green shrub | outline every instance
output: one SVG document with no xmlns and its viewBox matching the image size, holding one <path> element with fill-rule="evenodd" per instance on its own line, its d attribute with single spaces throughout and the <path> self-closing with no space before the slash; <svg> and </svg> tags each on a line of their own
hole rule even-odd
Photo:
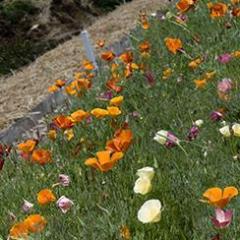
<svg viewBox="0 0 240 240">
<path fill-rule="evenodd" d="M 130 2 L 131 0 L 105 0 L 104 1 L 100 0 L 94 0 L 94 4 L 98 7 L 102 9 L 107 11 L 113 9 L 117 6 L 124 3 L 125 2 Z"/>
<path fill-rule="evenodd" d="M 31 1 L 27 0 L 16 0 L 6 3 L 0 3 L 0 14 L 5 20 L 9 21 L 13 24 L 16 24 L 27 15 L 31 15 L 36 13 L 38 10 L 39 9 L 35 7 Z"/>
</svg>

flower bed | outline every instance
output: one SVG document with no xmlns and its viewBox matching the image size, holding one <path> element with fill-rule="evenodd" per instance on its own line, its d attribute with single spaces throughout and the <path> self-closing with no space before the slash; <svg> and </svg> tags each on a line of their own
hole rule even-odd
<svg viewBox="0 0 240 240">
<path fill-rule="evenodd" d="M 239 32 L 239 2 L 213 3 L 179 0 L 175 9 L 171 9 L 165 14 L 157 13 L 147 17 L 143 11 L 139 15 L 139 26 L 132 36 L 132 48 L 119 55 L 104 47 L 104 42 L 101 38 L 97 44 L 102 50 L 101 59 L 105 64 L 96 76 L 92 63 L 86 60 L 69 85 L 63 80 L 57 80 L 55 84 L 49 87 L 49 92 L 55 92 L 64 87 L 69 99 L 57 114 L 46 120 L 48 128 L 48 141 L 43 141 L 40 133 L 35 139 L 29 139 L 14 146 L 1 145 L 0 151 L 1 175 L 1 209 L 0 230 L 2 237 L 41 239 L 148 239 L 237 239 L 240 233 L 238 225 L 239 203 L 238 193 L 239 145 L 240 128 L 239 119 L 239 61 L 240 57 Z"/>
</svg>

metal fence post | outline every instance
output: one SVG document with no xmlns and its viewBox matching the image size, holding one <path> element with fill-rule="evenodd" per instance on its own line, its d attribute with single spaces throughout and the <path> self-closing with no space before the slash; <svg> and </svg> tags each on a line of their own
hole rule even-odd
<svg viewBox="0 0 240 240">
<path fill-rule="evenodd" d="M 85 49 L 88 60 L 90 60 L 93 64 L 95 66 L 96 70 L 98 70 L 98 66 L 97 64 L 95 55 L 93 49 L 90 39 L 89 35 L 87 30 L 83 30 L 80 35 Z"/>
</svg>

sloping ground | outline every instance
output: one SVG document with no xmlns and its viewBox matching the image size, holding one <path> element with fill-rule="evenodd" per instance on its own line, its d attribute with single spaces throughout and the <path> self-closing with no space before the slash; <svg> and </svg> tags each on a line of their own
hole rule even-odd
<svg viewBox="0 0 240 240">
<path fill-rule="evenodd" d="M 11 76 L 0 78 L 0 82 L 1 86 L 0 91 L 0 129 L 5 127 L 11 123 L 16 119 L 22 117 L 47 96 L 47 87 L 57 79 L 71 78 L 74 71 L 79 67 L 81 62 L 84 58 L 84 50 L 80 38 L 76 36 L 40 57 L 30 65 L 21 69 Z M 135 27 L 137 20 L 137 15 L 140 10 L 144 9 L 148 12 L 157 10 L 166 3 L 166 0 L 135 0 L 132 2 L 121 6 L 106 16 L 98 19 L 92 26 L 87 29 L 91 36 L 93 43 L 100 39 L 107 37 L 106 41 L 107 45 L 120 39 L 125 34 Z M 96 55 L 98 52 L 96 49 Z"/>
</svg>

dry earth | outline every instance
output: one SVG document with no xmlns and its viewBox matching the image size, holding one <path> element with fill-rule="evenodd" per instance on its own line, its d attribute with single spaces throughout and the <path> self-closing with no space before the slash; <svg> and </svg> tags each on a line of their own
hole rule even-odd
<svg viewBox="0 0 240 240">
<path fill-rule="evenodd" d="M 44 99 L 48 95 L 47 88 L 57 79 L 69 79 L 80 65 L 81 61 L 85 58 L 84 51 L 81 40 L 77 35 L 70 40 L 60 45 L 56 48 L 46 53 L 28 66 L 22 68 L 11 75 L 0 78 L 0 130 L 10 125 L 14 120 L 22 117 L 27 114 L 30 110 Z M 168 1 L 164 0 L 133 0 L 133 1 L 119 7 L 114 11 L 103 17 L 101 17 L 91 26 L 87 30 L 89 31 L 93 44 L 99 39 L 105 39 L 108 45 L 118 40 L 136 26 L 138 14 L 140 10 L 144 9 L 148 12 L 156 11 L 162 7 Z M 96 48 L 96 54 L 98 54 L 98 50 Z"/>
</svg>

